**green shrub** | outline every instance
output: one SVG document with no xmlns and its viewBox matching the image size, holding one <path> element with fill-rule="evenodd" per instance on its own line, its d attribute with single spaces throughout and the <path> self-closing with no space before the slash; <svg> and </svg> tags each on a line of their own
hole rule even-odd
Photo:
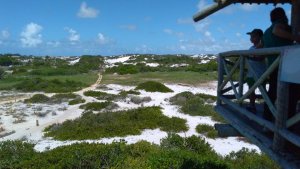
<svg viewBox="0 0 300 169">
<path fill-rule="evenodd" d="M 280 167 L 273 161 L 267 156 L 264 154 L 258 154 L 255 150 L 251 150 L 244 148 L 243 149 L 237 152 L 232 152 L 228 155 L 225 158 L 231 169 L 276 169 L 280 169 Z"/>
<path fill-rule="evenodd" d="M 76 98 L 72 100 L 70 100 L 68 104 L 70 105 L 74 105 L 82 103 L 85 103 L 85 100 L 81 98 Z"/>
<path fill-rule="evenodd" d="M 29 78 L 31 79 L 26 79 L 22 81 L 14 86 L 17 90 L 20 90 L 28 92 L 37 91 L 41 91 L 55 93 L 65 93 L 79 90 L 85 85 L 80 82 L 71 81 L 69 80 L 63 81 L 56 79 L 51 80 L 47 80 L 39 78 Z"/>
<path fill-rule="evenodd" d="M 32 97 L 23 101 L 26 103 L 46 103 L 50 101 L 50 98 L 43 94 L 36 94 L 32 96 Z"/>
<path fill-rule="evenodd" d="M 103 109 L 104 109 L 112 103 L 113 102 L 91 102 L 80 106 L 79 108 L 87 110 L 95 111 L 99 111 Z"/>
<path fill-rule="evenodd" d="M 117 96 L 113 94 L 104 93 L 106 92 L 96 91 L 88 91 L 84 92 L 85 97 L 86 96 L 89 96 L 97 98 L 99 100 L 112 100 Z"/>
<path fill-rule="evenodd" d="M 206 104 L 207 100 L 209 99 L 213 100 L 215 99 L 214 96 L 212 96 L 204 94 L 195 94 L 195 95 L 190 92 L 182 92 L 170 98 L 170 102 L 173 104 L 180 106 L 180 109 L 182 113 L 188 114 L 194 116 L 211 116 L 213 120 L 221 122 L 226 122 L 223 117 L 222 117 L 213 110 L 213 106 L 209 104 Z"/>
<path fill-rule="evenodd" d="M 196 130 L 198 133 L 203 134 L 210 138 L 216 138 L 217 136 L 217 132 L 214 128 L 214 127 L 211 126 L 206 124 L 199 124 L 198 126 L 197 124 Z"/>
<path fill-rule="evenodd" d="M 173 92 L 174 91 L 170 89 L 164 85 L 158 82 L 152 81 L 149 81 L 142 83 L 138 85 L 135 89 L 136 90 L 144 90 L 148 92 L 161 92 L 165 93 L 169 92 Z"/>
<path fill-rule="evenodd" d="M 71 139 L 79 140 L 86 139 L 98 139 L 102 137 L 111 137 L 118 136 L 135 135 L 140 134 L 142 130 L 147 129 L 153 129 L 160 128 L 165 131 L 172 132 L 176 132 L 187 131 L 186 120 L 175 118 L 169 118 L 163 115 L 159 107 L 145 107 L 126 111 L 112 112 L 106 112 L 102 113 L 94 114 L 90 112 L 84 113 L 81 118 L 78 118 L 74 120 L 69 120 L 62 123 L 59 129 L 51 131 L 52 125 L 44 130 L 48 132 L 44 135 L 53 137 L 56 139 L 64 140 Z"/>
<path fill-rule="evenodd" d="M 33 148 L 34 145 L 20 141 L 1 141 L 0 144 L 0 168 L 22 168 L 22 162 L 27 160 L 31 160 L 35 155 L 36 154 Z"/>
</svg>

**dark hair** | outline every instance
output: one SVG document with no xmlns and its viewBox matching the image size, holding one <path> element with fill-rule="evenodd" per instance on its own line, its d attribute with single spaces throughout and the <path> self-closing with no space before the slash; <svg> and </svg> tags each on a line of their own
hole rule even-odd
<svg viewBox="0 0 300 169">
<path fill-rule="evenodd" d="M 275 8 L 271 11 L 270 15 L 271 21 L 272 23 L 280 21 L 278 22 L 281 22 L 288 23 L 288 19 L 285 12 L 283 8 L 279 7 L 276 8 Z"/>
</svg>

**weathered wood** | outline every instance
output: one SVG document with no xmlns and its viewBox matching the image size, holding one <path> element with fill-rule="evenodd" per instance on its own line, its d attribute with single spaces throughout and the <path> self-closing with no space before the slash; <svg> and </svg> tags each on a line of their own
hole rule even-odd
<svg viewBox="0 0 300 169">
<path fill-rule="evenodd" d="M 216 3 L 212 5 L 201 11 L 193 16 L 193 20 L 196 22 L 205 18 L 213 13 L 214 13 L 219 10 L 224 8 L 225 7 L 229 5 L 234 1 L 231 0 L 219 0 L 218 3 Z"/>
<path fill-rule="evenodd" d="M 272 146 L 272 140 L 266 137 L 257 131 L 247 124 L 243 122 L 238 118 L 237 117 L 234 112 L 230 111 L 226 108 L 223 106 L 215 106 L 215 111 L 222 115 L 228 122 L 242 134 L 249 139 L 253 143 L 259 147 L 262 151 L 269 155 L 272 159 L 280 164 L 283 168 L 288 169 L 299 169 L 298 164 L 298 160 L 290 160 L 286 154 L 273 152 L 275 151 L 269 148 Z"/>
<path fill-rule="evenodd" d="M 286 127 L 286 125 L 288 113 L 289 109 L 288 110 L 289 100 L 289 85 L 287 82 L 279 81 L 280 77 L 278 73 L 277 95 L 277 114 L 275 117 L 275 121 L 276 129 L 274 133 L 273 149 L 278 152 L 282 152 L 285 148 L 285 139 L 279 134 L 279 130 L 287 128 Z M 282 63 L 281 65 L 280 63 L 278 72 L 281 72 L 282 70 Z"/>
<path fill-rule="evenodd" d="M 239 65 L 240 57 L 235 63 L 235 64 L 232 68 L 229 74 L 228 71 L 228 70 L 226 66 L 225 62 L 221 62 L 223 63 L 223 67 L 227 75 L 223 82 L 219 87 L 218 90 L 222 90 L 226 85 L 228 81 L 230 81 L 231 78 L 234 72 L 237 68 Z"/>
<path fill-rule="evenodd" d="M 234 87 L 230 86 L 226 88 L 221 90 L 221 94 L 223 94 L 231 90 L 233 90 L 233 88 L 235 88 L 239 86 L 240 84 L 241 83 L 237 83 L 233 86 Z M 242 85 L 243 85 L 243 84 L 242 83 Z"/>
<path fill-rule="evenodd" d="M 218 87 L 217 85 L 218 89 L 221 85 L 223 81 L 224 77 L 224 68 L 223 59 L 220 55 L 218 58 Z M 220 96 L 222 95 L 221 90 L 217 90 L 217 105 L 220 105 L 221 103 L 221 101 L 219 97 Z"/>
<path fill-rule="evenodd" d="M 227 99 L 226 98 L 221 96 L 221 100 L 226 104 L 232 108 L 237 111 L 241 114 L 249 118 L 249 119 L 254 121 L 262 126 L 266 127 L 267 128 L 272 131 L 276 130 L 275 129 L 275 125 L 272 123 L 262 118 L 257 116 L 258 115 L 255 115 L 247 110 L 241 107 L 237 104 L 232 102 L 231 100 Z"/>
<path fill-rule="evenodd" d="M 218 136 L 221 137 L 227 137 L 238 136 L 242 136 L 240 132 L 238 131 L 233 127 L 231 126 L 233 125 L 227 124 L 220 124 L 216 123 L 214 126 L 218 133 Z"/>
<path fill-rule="evenodd" d="M 286 127 L 288 128 L 292 126 L 298 122 L 300 122 L 300 113 L 297 113 L 297 114 L 287 120 Z"/>
<path fill-rule="evenodd" d="M 238 101 L 238 103 L 244 102 L 242 101 L 247 98 L 248 98 L 251 93 L 254 92 L 255 89 L 264 82 L 266 78 L 270 75 L 279 64 L 279 60 L 280 58 L 278 57 L 267 70 L 255 83 Z M 270 110 L 274 117 L 275 115 L 276 117 L 277 112 L 273 104 L 269 98 L 267 94 L 263 88 L 264 87 L 260 87 L 260 89 L 262 93 L 264 99 Z M 251 65 L 250 68 L 251 70 Z"/>
<path fill-rule="evenodd" d="M 300 146 L 300 136 L 293 133 L 285 129 L 282 129 L 278 131 L 278 133 L 292 143 L 298 146 L 299 148 Z"/>
<path fill-rule="evenodd" d="M 245 57 L 239 57 L 241 58 L 240 63 L 240 68 L 239 81 L 239 85 L 240 83 L 238 92 L 239 93 L 238 98 L 241 98 L 243 94 L 243 88 L 244 80 L 245 64 Z"/>
</svg>

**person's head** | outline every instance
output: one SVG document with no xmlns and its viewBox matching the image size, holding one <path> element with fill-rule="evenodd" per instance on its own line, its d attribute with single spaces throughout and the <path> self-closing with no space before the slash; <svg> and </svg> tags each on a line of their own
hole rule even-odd
<svg viewBox="0 0 300 169">
<path fill-rule="evenodd" d="M 283 8 L 279 7 L 277 7 L 273 9 L 270 13 L 270 18 L 272 23 L 277 22 L 281 22 L 288 23 L 288 19 L 285 12 Z"/>
<path fill-rule="evenodd" d="M 259 43 L 260 43 L 261 40 L 263 35 L 263 31 L 260 29 L 253 29 L 252 31 L 247 33 L 249 36 L 250 34 L 250 40 L 255 46 Z"/>
</svg>

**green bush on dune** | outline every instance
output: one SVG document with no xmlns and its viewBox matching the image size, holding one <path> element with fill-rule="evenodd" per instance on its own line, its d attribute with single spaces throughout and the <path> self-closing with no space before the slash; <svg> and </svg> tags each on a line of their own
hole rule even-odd
<svg viewBox="0 0 300 169">
<path fill-rule="evenodd" d="M 37 152 L 33 150 L 34 144 L 18 141 L 6 141 L 0 142 L 0 168 L 31 168 L 35 169 L 46 168 L 114 168 L 118 169 L 125 168 L 132 168 L 167 169 L 171 168 L 176 169 L 183 169 L 185 168 L 192 169 L 248 169 L 252 168 L 259 169 L 279 169 L 280 167 L 265 155 L 245 149 L 231 154 L 224 157 L 219 156 L 209 145 L 205 140 L 195 136 L 184 138 L 174 134 L 170 134 L 161 141 L 161 146 L 142 141 L 131 145 L 127 145 L 123 142 L 108 144 L 82 143 L 59 147 L 55 149 L 43 152 Z"/>
<path fill-rule="evenodd" d="M 135 89 L 136 90 L 144 90 L 148 92 L 161 92 L 163 93 L 172 92 L 174 91 L 170 89 L 161 83 L 153 81 L 149 81 L 142 83 L 138 85 Z"/>
<path fill-rule="evenodd" d="M 59 125 L 61 127 L 57 128 L 55 125 L 49 127 L 44 130 L 48 132 L 44 135 L 54 137 L 55 139 L 64 140 L 73 139 L 77 140 L 90 139 L 98 139 L 102 137 L 111 137 L 118 136 L 135 135 L 140 134 L 142 130 L 147 129 L 154 129 L 159 128 L 164 131 L 173 132 L 187 131 L 186 120 L 178 118 L 169 118 L 163 115 L 159 107 L 145 107 L 126 111 L 110 112 L 99 113 L 95 114 L 90 112 L 84 113 L 81 117 L 74 120 L 69 120 Z"/>
</svg>

